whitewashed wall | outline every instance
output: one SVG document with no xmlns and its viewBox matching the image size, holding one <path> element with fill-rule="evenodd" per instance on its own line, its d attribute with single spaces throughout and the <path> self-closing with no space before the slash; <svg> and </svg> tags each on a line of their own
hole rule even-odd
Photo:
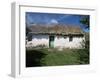
<svg viewBox="0 0 100 80">
<path fill-rule="evenodd" d="M 84 38 L 85 37 L 81 38 L 83 37 L 73 37 L 72 41 L 69 41 L 69 37 L 63 38 L 65 37 L 59 37 L 59 39 L 56 35 L 55 37 L 54 42 L 54 47 L 57 48 L 81 48 L 82 47 L 81 44 Z M 49 47 L 49 35 L 33 35 L 32 37 L 32 41 L 29 41 L 27 44 L 27 46 L 35 46 L 33 47 L 40 45 L 46 45 L 44 46 Z"/>
<path fill-rule="evenodd" d="M 32 45 L 35 46 L 40 45 L 44 45 L 48 47 L 49 47 L 49 36 L 47 35 L 33 35 L 32 38 Z"/>
<path fill-rule="evenodd" d="M 54 47 L 67 48 L 81 48 L 83 46 L 81 44 L 84 38 L 85 37 L 81 38 L 83 37 L 73 37 L 72 41 L 69 41 L 69 37 L 63 38 L 65 37 L 61 37 L 59 38 L 55 37 L 54 46 Z"/>
</svg>

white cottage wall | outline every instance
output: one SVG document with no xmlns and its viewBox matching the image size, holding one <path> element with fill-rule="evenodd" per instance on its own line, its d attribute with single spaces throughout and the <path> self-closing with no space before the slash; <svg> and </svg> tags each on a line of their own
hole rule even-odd
<svg viewBox="0 0 100 80">
<path fill-rule="evenodd" d="M 54 43 L 54 47 L 61 48 L 65 47 L 66 46 L 67 48 L 67 42 L 69 45 L 68 41 L 69 43 L 69 38 L 67 36 L 65 40 L 63 37 L 58 37 L 60 38 L 56 37 L 55 38 Z"/>
<path fill-rule="evenodd" d="M 82 45 L 81 44 L 84 39 L 84 37 L 73 37 L 71 42 L 70 40 L 69 42 L 69 37 L 63 38 L 65 37 L 58 37 L 60 38 L 56 37 L 55 38 L 54 43 L 54 47 L 63 48 L 82 48 Z"/>
<path fill-rule="evenodd" d="M 47 47 L 49 47 L 49 36 L 47 35 L 33 35 L 32 38 L 32 46 L 45 45 Z"/>
<path fill-rule="evenodd" d="M 69 42 L 69 36 L 65 37 L 67 38 L 61 37 L 57 38 L 59 37 L 55 36 L 54 41 L 54 48 L 82 48 L 82 41 L 86 38 L 82 37 L 73 37 L 71 42 L 70 40 Z M 39 35 L 33 35 L 32 37 L 32 41 L 29 41 L 27 44 L 27 48 L 29 46 L 30 47 L 34 46 L 33 47 L 40 45 L 46 45 L 44 46 L 49 47 L 49 35 L 43 35 L 37 34 Z"/>
</svg>

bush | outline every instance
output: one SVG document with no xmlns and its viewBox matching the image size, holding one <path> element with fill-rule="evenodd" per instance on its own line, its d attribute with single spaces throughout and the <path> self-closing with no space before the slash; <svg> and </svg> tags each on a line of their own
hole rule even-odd
<svg viewBox="0 0 100 80">
<path fill-rule="evenodd" d="M 89 64 L 89 49 L 82 49 L 78 51 L 79 55 L 79 63 L 82 64 Z"/>
<path fill-rule="evenodd" d="M 83 49 L 79 50 L 78 53 L 79 51 L 79 56 L 80 64 L 85 64 L 83 63 L 89 64 L 89 59 L 90 51 L 89 53 L 90 46 L 89 33 L 86 33 L 85 36 L 85 40 L 83 40 L 82 45 Z"/>
</svg>

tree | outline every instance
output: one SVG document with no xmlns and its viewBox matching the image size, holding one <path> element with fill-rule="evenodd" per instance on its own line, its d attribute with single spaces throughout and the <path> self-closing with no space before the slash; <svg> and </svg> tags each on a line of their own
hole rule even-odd
<svg viewBox="0 0 100 80">
<path fill-rule="evenodd" d="M 86 16 L 81 16 L 80 23 L 82 23 L 85 27 L 86 28 L 90 29 L 88 28 L 90 27 L 89 20 L 89 16 L 88 15 Z"/>
<path fill-rule="evenodd" d="M 90 49 L 89 45 L 90 46 L 89 33 L 90 32 L 85 32 L 84 36 L 85 34 L 85 39 L 82 44 L 84 48 L 84 50 L 80 52 L 79 58 L 80 62 L 80 64 L 87 63 L 85 64 L 89 64 L 91 62 L 89 61 L 90 59 L 89 60 L 90 56 L 89 58 L 90 54 L 89 47 Z M 89 16 L 82 16 L 80 22 L 81 23 L 85 26 L 86 29 L 89 29 L 90 27 L 89 20 Z"/>
<path fill-rule="evenodd" d="M 31 33 L 31 30 L 27 24 L 26 25 L 26 37 L 30 31 Z"/>
<path fill-rule="evenodd" d="M 26 23 L 26 40 L 31 41 L 32 39 L 32 34 L 29 33 L 32 31 Z"/>
</svg>

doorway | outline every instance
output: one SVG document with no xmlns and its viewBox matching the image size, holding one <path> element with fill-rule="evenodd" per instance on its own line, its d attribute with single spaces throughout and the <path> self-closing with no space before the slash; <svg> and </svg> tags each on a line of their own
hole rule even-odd
<svg viewBox="0 0 100 80">
<path fill-rule="evenodd" d="M 54 36 L 49 36 L 49 46 L 50 48 L 54 48 Z"/>
</svg>

